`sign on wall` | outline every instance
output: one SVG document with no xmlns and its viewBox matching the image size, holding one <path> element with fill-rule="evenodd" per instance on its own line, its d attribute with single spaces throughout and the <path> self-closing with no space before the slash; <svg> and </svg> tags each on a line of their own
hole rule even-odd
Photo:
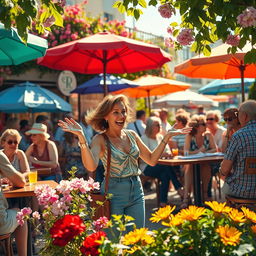
<svg viewBox="0 0 256 256">
<path fill-rule="evenodd" d="M 69 96 L 71 91 L 75 89 L 77 87 L 77 83 L 75 75 L 70 71 L 63 71 L 59 74 L 58 81 L 58 87 L 62 94 L 66 96 Z"/>
</svg>

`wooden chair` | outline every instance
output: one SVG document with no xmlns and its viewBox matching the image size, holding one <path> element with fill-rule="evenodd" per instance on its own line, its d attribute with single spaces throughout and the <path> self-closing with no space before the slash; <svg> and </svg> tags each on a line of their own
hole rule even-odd
<svg viewBox="0 0 256 256">
<path fill-rule="evenodd" d="M 144 188 L 144 184 L 148 181 L 153 182 L 155 184 L 156 194 L 157 202 L 157 206 L 161 205 L 160 204 L 160 180 L 156 178 L 148 176 L 145 176 L 143 173 L 141 176 L 140 174 L 141 181 Z"/>
<path fill-rule="evenodd" d="M 10 233 L 8 234 L 0 235 L 0 242 L 4 250 L 5 256 L 13 256 L 13 253 L 11 241 L 11 235 Z"/>
<path fill-rule="evenodd" d="M 248 208 L 254 211 L 256 211 L 256 197 L 255 199 L 247 198 L 239 198 L 232 196 L 227 195 L 226 197 L 227 205 L 228 205 L 235 208 L 240 208 L 243 206 Z M 256 157 L 247 157 L 245 161 L 245 174 L 252 175 L 256 175 Z"/>
</svg>

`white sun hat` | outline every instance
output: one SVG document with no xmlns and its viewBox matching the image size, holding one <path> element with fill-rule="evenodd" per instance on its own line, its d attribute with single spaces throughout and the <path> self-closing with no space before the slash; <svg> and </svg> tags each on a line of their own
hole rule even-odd
<svg viewBox="0 0 256 256">
<path fill-rule="evenodd" d="M 48 139 L 50 136 L 47 132 L 47 126 L 41 123 L 34 123 L 31 129 L 24 133 L 27 135 L 36 134 L 41 134 L 46 135 L 44 136 Z"/>
</svg>

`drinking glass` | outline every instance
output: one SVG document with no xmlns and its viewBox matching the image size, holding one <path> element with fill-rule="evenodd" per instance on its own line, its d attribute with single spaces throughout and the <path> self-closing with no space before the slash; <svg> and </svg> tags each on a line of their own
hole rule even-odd
<svg viewBox="0 0 256 256">
<path fill-rule="evenodd" d="M 31 185 L 32 185 L 36 183 L 37 183 L 37 179 L 38 173 L 37 175 L 37 170 L 32 170 L 28 173 L 29 183 Z"/>
</svg>

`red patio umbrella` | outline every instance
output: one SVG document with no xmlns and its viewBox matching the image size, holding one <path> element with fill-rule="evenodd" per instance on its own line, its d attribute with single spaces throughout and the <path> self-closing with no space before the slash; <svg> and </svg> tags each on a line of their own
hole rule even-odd
<svg viewBox="0 0 256 256">
<path fill-rule="evenodd" d="M 42 58 L 38 59 L 38 64 L 46 66 L 50 68 L 61 70 L 68 70 L 80 73 L 89 74 L 95 74 L 104 73 L 104 91 L 106 96 L 107 92 L 108 92 L 105 77 L 106 73 L 129 73 L 158 68 L 162 66 L 165 63 L 171 61 L 171 56 L 162 50 L 157 46 L 106 32 L 102 32 L 91 36 L 64 44 L 48 49 L 46 55 Z"/>
</svg>

